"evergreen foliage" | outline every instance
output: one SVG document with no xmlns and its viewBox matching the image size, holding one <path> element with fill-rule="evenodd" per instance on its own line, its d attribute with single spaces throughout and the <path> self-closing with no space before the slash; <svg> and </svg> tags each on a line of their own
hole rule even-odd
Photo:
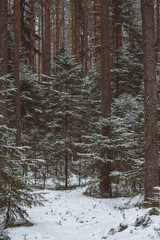
<svg viewBox="0 0 160 240">
<path fill-rule="evenodd" d="M 87 122 L 86 119 L 86 114 L 87 109 L 85 107 L 85 93 L 86 91 L 84 87 L 83 80 L 81 76 L 81 69 L 75 61 L 74 57 L 66 53 L 60 55 L 55 61 L 55 65 L 53 66 L 54 72 L 49 78 L 50 82 L 49 88 L 47 94 L 47 99 L 46 106 L 47 104 L 46 117 L 47 121 L 46 122 L 47 130 L 44 142 L 48 143 L 49 141 L 48 152 L 49 152 L 48 159 L 53 167 L 54 165 L 54 170 L 55 174 L 60 180 L 65 181 L 65 187 L 68 187 L 70 173 L 74 171 L 74 165 L 77 161 L 77 154 L 74 148 L 74 143 L 80 141 L 82 133 L 85 131 Z"/>
</svg>

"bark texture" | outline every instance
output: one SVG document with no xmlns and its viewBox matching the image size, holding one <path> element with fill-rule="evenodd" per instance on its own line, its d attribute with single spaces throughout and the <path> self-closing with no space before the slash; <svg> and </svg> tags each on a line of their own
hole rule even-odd
<svg viewBox="0 0 160 240">
<path fill-rule="evenodd" d="M 7 62 L 8 58 L 7 45 L 8 36 L 7 32 L 8 14 L 8 9 L 7 2 L 6 0 L 2 0 L 0 4 L 0 91 L 6 90 L 7 88 L 6 79 L 5 81 L 5 76 L 7 73 Z M 5 151 L 3 147 L 6 143 L 6 139 L 0 133 L 0 190 L 3 185 L 4 187 L 4 182 L 1 178 L 3 174 L 3 170 L 5 166 L 6 162 L 6 155 Z M 7 105 L 5 101 L 6 100 L 5 97 L 1 96 L 0 97 L 0 125 L 6 125 L 7 123 Z M 2 207 L 1 204 L 3 205 L 1 200 L 0 204 L 0 208 Z"/>
<path fill-rule="evenodd" d="M 2 0 L 0 6 L 0 78 L 5 76 L 7 73 L 7 63 L 8 53 L 7 48 L 8 50 L 7 42 L 8 36 L 7 32 L 8 14 L 8 10 L 7 12 L 8 6 L 6 5 L 8 5 L 6 0 Z M 2 99 L 2 103 L 0 105 L 0 115 L 4 116 L 2 117 L 4 118 L 0 118 L 0 124 L 2 125 L 6 125 L 7 113 L 7 107 L 4 96 Z M 6 90 L 7 86 L 5 79 L 2 79 L 0 82 L 0 91 L 5 90 Z M 4 103 L 3 101 L 4 99 Z"/>
<path fill-rule="evenodd" d="M 157 120 L 157 93 L 156 70 L 155 71 L 156 64 L 155 40 L 154 12 L 154 0 L 141 0 L 142 20 L 143 44 L 144 68 L 144 94 L 145 128 L 145 200 L 147 200 L 153 196 L 153 190 L 156 185 L 157 187 L 159 183 L 158 160 L 158 143 Z"/>
<path fill-rule="evenodd" d="M 58 57 L 59 51 L 59 0 L 56 0 L 56 54 Z"/>
<path fill-rule="evenodd" d="M 45 2 L 45 40 L 44 61 L 44 73 L 45 75 L 49 75 L 51 70 L 51 39 L 50 22 L 50 2 L 51 1 L 47 0 Z"/>
<path fill-rule="evenodd" d="M 101 0 L 101 79 L 102 109 L 102 118 L 109 120 L 111 116 L 111 92 L 110 71 L 110 43 L 109 22 L 109 0 Z M 108 163 L 102 163 L 101 170 L 101 181 L 100 185 L 102 192 L 108 195 L 109 196 L 111 196 L 111 184 L 109 176 L 109 174 L 111 170 L 111 166 L 110 162 L 106 162 Z M 106 125 L 102 130 L 102 135 L 110 137 L 110 127 L 107 123 Z M 108 151 L 107 153 L 107 150 L 104 154 L 104 158 L 106 158 L 110 159 L 110 152 Z"/>
<path fill-rule="evenodd" d="M 88 7 L 87 0 L 85 0 L 84 3 L 84 10 L 85 24 L 85 74 L 87 74 L 88 70 L 88 19 L 87 17 L 88 9 L 87 5 Z"/>
<path fill-rule="evenodd" d="M 20 2 L 19 0 L 15 0 L 14 3 L 14 54 L 15 72 L 15 86 L 16 90 L 15 95 L 15 106 L 16 124 L 16 131 L 17 129 L 16 138 L 16 145 L 19 146 L 21 145 L 21 114 L 20 97 L 20 89 L 19 72 L 19 66 L 20 56 L 19 52 L 20 34 Z"/>
</svg>

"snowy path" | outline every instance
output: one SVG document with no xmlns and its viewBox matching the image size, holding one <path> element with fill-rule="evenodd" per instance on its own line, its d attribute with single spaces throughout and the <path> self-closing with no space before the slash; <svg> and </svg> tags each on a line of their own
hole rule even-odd
<svg viewBox="0 0 160 240">
<path fill-rule="evenodd" d="M 58 240 L 98 240 L 102 239 L 117 240 L 140 240 L 144 239 L 147 240 L 151 239 L 158 240 L 160 239 L 160 216 L 152 216 L 151 223 L 148 227 L 144 228 L 141 226 L 136 228 L 134 225 L 137 216 L 144 216 L 148 210 L 144 209 L 140 210 L 132 207 L 128 209 L 122 210 L 119 207 L 125 204 L 128 200 L 127 198 L 109 199 L 98 199 L 87 197 L 82 194 L 83 189 L 79 188 L 78 189 L 69 191 L 44 191 L 47 202 L 45 202 L 44 207 L 39 207 L 29 210 L 28 211 L 34 226 L 30 227 L 24 227 L 9 229 L 11 240 Z M 120 224 L 127 225 L 129 227 L 123 231 L 118 232 Z"/>
</svg>

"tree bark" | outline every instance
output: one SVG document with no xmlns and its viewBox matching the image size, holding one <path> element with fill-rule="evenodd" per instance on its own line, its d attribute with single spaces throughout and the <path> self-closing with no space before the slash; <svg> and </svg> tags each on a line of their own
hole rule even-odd
<svg viewBox="0 0 160 240">
<path fill-rule="evenodd" d="M 38 44 L 38 52 L 39 50 L 38 57 L 38 79 L 40 83 L 41 80 L 41 53 L 40 55 L 41 49 L 41 42 L 40 38 L 41 34 L 41 4 L 40 0 L 38 2 L 38 37 L 39 35 Z"/>
<path fill-rule="evenodd" d="M 19 0 L 15 0 L 14 3 L 14 54 L 15 72 L 15 86 L 16 90 L 15 95 L 15 106 L 16 124 L 16 131 L 17 129 L 16 136 L 16 145 L 19 146 L 21 145 L 21 114 L 20 97 L 20 89 L 19 72 L 19 66 L 20 56 L 19 52 L 20 34 L 20 13 L 20 2 Z"/>
<path fill-rule="evenodd" d="M 85 0 L 84 3 L 84 10 L 85 24 L 85 74 L 87 74 L 88 70 L 88 22 L 87 19 L 88 21 L 87 16 L 87 11 L 88 13 L 87 4 L 87 0 Z"/>
<path fill-rule="evenodd" d="M 63 21 L 63 29 L 62 42 L 62 48 L 64 51 L 65 47 L 65 7 L 64 0 L 62 2 L 62 13 L 63 17 L 62 15 Z"/>
<path fill-rule="evenodd" d="M 44 61 L 45 57 L 44 58 L 45 51 L 45 47 L 44 32 L 44 0 L 41 0 L 41 37 L 42 41 L 41 39 L 42 45 L 42 50 L 41 65 L 41 73 L 44 74 L 44 65 L 45 65 Z M 44 77 L 42 75 L 41 79 L 42 83 L 44 81 Z"/>
<path fill-rule="evenodd" d="M 144 71 L 144 96 L 145 128 L 145 133 L 144 131 L 145 137 L 145 200 L 149 200 L 149 198 L 153 196 L 154 188 L 156 185 L 157 187 L 159 183 L 158 148 L 158 143 L 157 120 L 157 93 L 156 70 L 155 71 L 156 64 L 155 40 L 154 10 L 154 0 L 141 0 L 142 22 L 143 46 Z"/>
<path fill-rule="evenodd" d="M 5 76 L 7 74 L 7 70 L 8 52 L 8 44 L 7 46 L 8 38 L 7 28 L 8 18 L 8 5 L 6 0 L 2 0 L 0 6 L 0 78 Z M 6 125 L 7 121 L 7 105 L 5 99 L 5 97 L 1 97 L 2 102 L 0 105 L 0 113 L 3 117 L 0 121 L 1 125 Z M 5 79 L 2 79 L 0 82 L 0 91 L 6 90 L 7 89 L 7 85 Z"/>
<path fill-rule="evenodd" d="M 5 78 L 6 75 L 8 71 L 7 65 L 8 57 L 8 50 L 7 52 L 8 46 L 7 47 L 8 39 L 7 25 L 8 21 L 8 4 L 6 0 L 2 0 L 0 4 L 0 92 L 3 91 L 5 91 L 7 88 L 7 84 Z M 0 180 L 0 188 L 5 184 L 1 178 L 2 176 L 2 172 L 6 163 L 6 156 L 3 146 L 6 142 L 5 138 L 0 134 Z M 0 99 L 0 125 L 7 125 L 7 108 L 6 97 L 1 96 Z M 1 208 L 1 204 L 0 206 Z"/>
<path fill-rule="evenodd" d="M 59 54 L 59 0 L 56 0 L 56 56 L 60 55 Z"/>
<path fill-rule="evenodd" d="M 159 59 L 160 55 L 159 57 L 160 51 L 160 0 L 156 0 L 156 15 L 157 27 L 156 34 L 157 48 L 157 56 Z"/>
<path fill-rule="evenodd" d="M 110 42 L 109 21 L 109 0 L 101 0 L 101 84 L 102 104 L 102 117 L 103 119 L 110 120 L 111 114 L 111 91 L 110 70 Z M 101 163 L 101 181 L 100 185 L 102 193 L 108 194 L 107 195 L 107 196 L 111 196 L 111 182 L 109 176 L 109 174 L 111 170 L 111 162 Z M 105 136 L 110 137 L 111 131 L 110 127 L 108 123 L 106 123 L 106 126 L 102 128 L 102 135 Z M 106 150 L 103 157 L 107 159 L 110 159 L 110 152 Z"/>
<path fill-rule="evenodd" d="M 48 76 L 50 75 L 51 67 L 51 39 L 50 22 L 50 2 L 51 1 L 47 0 L 45 2 L 45 40 L 44 57 L 44 74 Z"/>
<path fill-rule="evenodd" d="M 73 52 L 75 52 L 74 49 L 75 49 L 74 46 L 74 7 L 73 0 L 71 0 L 71 9 L 72 23 L 72 55 L 76 54 Z"/>
</svg>

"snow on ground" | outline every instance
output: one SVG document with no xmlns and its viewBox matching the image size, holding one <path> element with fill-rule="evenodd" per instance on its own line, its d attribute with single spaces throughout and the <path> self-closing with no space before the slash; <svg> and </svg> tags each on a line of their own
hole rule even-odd
<svg viewBox="0 0 160 240">
<path fill-rule="evenodd" d="M 156 240 L 160 240 L 160 216 L 146 216 L 144 224 L 145 226 L 139 225 L 137 220 L 137 225 L 135 226 L 136 218 L 141 219 L 150 209 L 140 209 L 133 206 L 133 202 L 138 201 L 138 198 L 134 199 L 127 205 L 129 198 L 101 199 L 83 196 L 84 188 L 78 188 L 74 190 L 60 191 L 47 190 L 43 191 L 45 197 L 48 201 L 44 203 L 44 207 L 38 207 L 28 210 L 31 220 L 35 225 L 31 227 L 22 227 L 9 229 L 9 234 L 12 240 L 86 240 L 98 240 L 102 239 L 115 240 L 148 240 L 152 239 Z M 124 208 L 124 206 L 128 206 L 128 208 Z"/>
</svg>

